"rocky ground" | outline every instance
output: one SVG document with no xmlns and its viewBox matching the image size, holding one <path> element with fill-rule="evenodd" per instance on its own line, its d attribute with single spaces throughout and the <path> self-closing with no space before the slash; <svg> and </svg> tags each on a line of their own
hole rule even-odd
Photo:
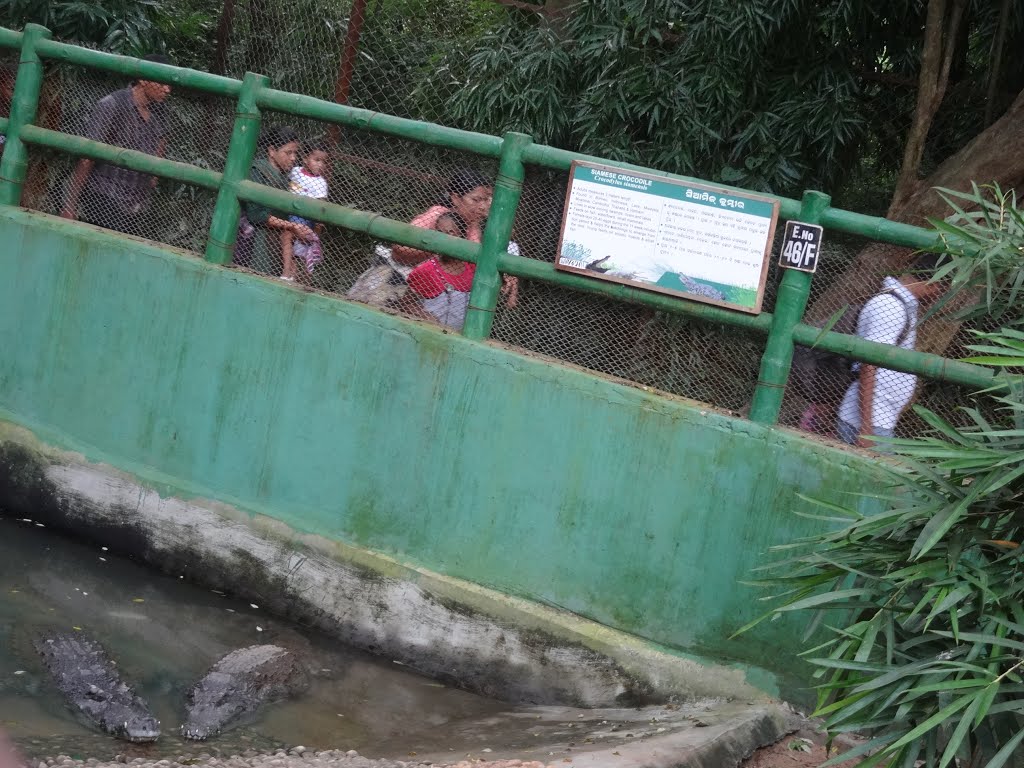
<svg viewBox="0 0 1024 768">
<path fill-rule="evenodd" d="M 385 758 L 368 758 L 353 750 L 292 747 L 253 742 L 205 744 L 166 742 L 155 755 L 151 745 L 136 745 L 96 735 L 107 749 L 114 744 L 118 751 L 107 751 L 104 759 L 83 757 L 98 754 L 95 743 L 83 739 L 44 743 L 19 743 L 21 760 L 5 762 L 0 749 L 0 768 L 284 768 L 677 768 L 681 766 L 732 768 L 746 758 L 742 768 L 814 768 L 827 760 L 820 730 L 790 710 L 747 704 L 706 704 L 702 706 L 584 712 L 562 708 L 538 708 L 468 722 L 461 731 L 453 732 L 452 748 L 429 753 L 419 746 L 388 749 Z M 756 747 L 778 740 L 776 744 L 754 751 Z M 387 746 L 376 744 L 375 751 Z"/>
<path fill-rule="evenodd" d="M 366 758 L 354 750 L 311 751 L 300 746 L 287 751 L 260 753 L 253 751 L 230 757 L 219 757 L 206 753 L 180 756 L 176 759 L 148 760 L 144 758 L 128 758 L 121 756 L 113 762 L 102 762 L 95 759 L 76 760 L 64 755 L 39 761 L 34 765 L 30 764 L 24 768 L 140 768 L 190 768 L 194 766 L 205 768 L 441 768 L 435 764 L 408 761 Z M 545 768 L 545 763 L 538 761 L 504 760 L 491 761 L 476 760 L 467 760 L 450 764 L 450 768 Z M 560 764 L 556 768 L 566 768 Z"/>
<path fill-rule="evenodd" d="M 365 758 L 354 751 L 313 751 L 298 747 L 287 752 L 259 753 L 251 752 L 231 757 L 217 757 L 204 752 L 194 756 L 182 754 L 178 759 L 149 760 L 142 758 L 123 758 L 110 762 L 102 762 L 94 759 L 76 760 L 66 756 L 45 759 L 25 768 L 166 768 L 190 768 L 195 765 L 204 768 L 443 768 L 435 764 L 407 761 Z M 802 739 L 794 735 L 785 738 L 775 744 L 760 749 L 742 763 L 741 768 L 817 768 L 830 757 L 820 740 Z M 444 768 L 571 768 L 562 761 L 548 764 L 540 761 L 502 760 L 489 761 L 478 759 L 447 764 Z M 855 764 L 855 760 L 837 767 L 846 768 Z"/>
</svg>

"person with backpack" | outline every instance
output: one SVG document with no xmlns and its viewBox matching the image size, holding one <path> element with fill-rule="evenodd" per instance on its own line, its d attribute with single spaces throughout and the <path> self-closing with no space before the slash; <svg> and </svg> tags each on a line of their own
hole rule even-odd
<svg viewBox="0 0 1024 768">
<path fill-rule="evenodd" d="M 838 411 L 837 430 L 839 437 L 848 444 L 882 450 L 871 438 L 893 436 L 899 419 L 912 400 L 917 386 L 917 376 L 864 363 L 854 363 L 852 370 L 855 378 L 846 391 Z M 920 310 L 938 298 L 942 289 L 940 283 L 928 281 L 936 265 L 936 257 L 926 256 L 918 261 L 915 270 L 897 277 L 885 277 L 882 282 L 881 291 L 865 303 L 857 316 L 856 335 L 867 340 L 911 349 L 915 348 Z"/>
</svg>

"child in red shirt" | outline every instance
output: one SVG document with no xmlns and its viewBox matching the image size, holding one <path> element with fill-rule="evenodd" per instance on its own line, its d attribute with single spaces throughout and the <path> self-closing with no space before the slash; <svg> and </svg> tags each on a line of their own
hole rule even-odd
<svg viewBox="0 0 1024 768">
<path fill-rule="evenodd" d="M 422 262 L 408 275 L 407 282 L 412 293 L 421 299 L 421 308 L 433 319 L 454 330 L 461 330 L 464 323 L 476 265 L 449 258 L 436 256 Z M 434 229 L 454 237 L 466 238 L 466 228 L 454 213 L 445 213 L 438 217 Z"/>
</svg>

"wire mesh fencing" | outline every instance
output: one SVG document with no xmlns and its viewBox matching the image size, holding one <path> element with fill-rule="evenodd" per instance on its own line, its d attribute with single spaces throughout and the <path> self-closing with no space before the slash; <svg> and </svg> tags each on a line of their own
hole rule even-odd
<svg viewBox="0 0 1024 768">
<path fill-rule="evenodd" d="M 302 180 L 322 174 L 322 199 L 352 208 L 442 231 L 444 224 L 437 221 L 444 206 L 450 206 L 453 180 L 461 179 L 460 197 L 476 186 L 485 186 L 490 201 L 489 187 L 496 172 L 496 164 L 469 154 L 437 148 L 358 129 L 335 131 L 325 123 L 275 114 L 264 115 L 265 130 L 286 125 L 296 133 L 298 149 L 294 167 L 282 170 L 290 179 L 289 189 L 298 195 L 310 192 Z M 294 219 L 297 223 L 310 224 L 317 237 L 319 254 L 314 258 L 296 257 L 293 275 L 271 272 L 270 276 L 292 277 L 307 288 L 331 293 L 384 309 L 423 318 L 419 305 L 408 297 L 406 278 L 413 268 L 426 259 L 427 254 L 381 242 L 368 235 L 333 226 Z M 458 220 L 455 235 L 478 241 L 482 238 L 483 216 L 474 219 L 467 214 L 467 221 Z M 294 254 L 309 254 L 305 243 L 281 243 L 282 257 L 290 246 Z M 450 270 L 462 269 L 461 264 L 447 263 Z M 472 267 L 461 280 L 472 280 Z"/>
<path fill-rule="evenodd" d="M 645 308 L 532 280 L 524 280 L 499 303 L 492 334 L 498 342 L 658 390 L 690 398 L 739 414 L 747 413 L 756 383 L 764 339 L 732 327 Z M 291 126 L 297 147 L 293 168 L 278 170 L 291 178 L 323 174 L 323 199 L 434 229 L 442 227 L 441 213 L 453 209 L 452 180 L 462 175 L 490 187 L 497 171 L 494 161 L 356 129 L 334 130 L 325 123 L 271 113 L 264 115 L 264 131 Z M 152 125 L 127 129 L 140 117 L 131 84 L 112 76 L 63 66 L 50 69 L 41 101 L 40 124 L 65 132 L 221 171 L 234 116 L 231 103 L 179 90 L 157 92 L 150 106 Z M 203 250 L 214 199 L 213 192 L 93 163 L 83 180 L 81 161 L 34 149 L 25 195 L 30 206 L 199 253 Z M 308 221 L 320 240 L 316 260 L 295 259 L 294 279 L 308 289 L 323 291 L 417 319 L 449 325 L 432 310 L 433 294 L 408 277 L 426 261 L 437 261 L 441 283 L 459 282 L 467 295 L 474 267 L 421 252 L 398 255 L 401 249 L 361 233 Z M 823 326 L 845 317 L 833 329 L 908 348 L 923 348 L 928 338 L 917 329 L 918 310 L 897 299 L 892 276 L 902 254 L 897 248 L 883 258 L 862 259 L 864 249 L 883 247 L 830 232 L 813 285 L 808 321 Z M 842 421 L 856 428 L 858 375 L 851 360 L 800 347 L 783 407 L 782 423 L 835 439 L 845 438 Z M 512 232 L 512 252 L 548 263 L 556 261 L 568 179 L 567 172 L 529 166 Z M 925 425 L 905 407 L 914 401 L 953 417 L 964 393 L 881 368 L 876 374 L 877 396 L 887 402 L 875 427 L 904 434 L 918 433 Z M 777 266 L 781 227 L 770 257 L 763 310 L 773 310 L 781 272 Z M 962 352 L 969 329 L 956 327 L 931 343 L 932 351 Z M 882 330 L 858 327 L 864 305 L 881 292 L 886 297 L 876 323 Z M 271 239 L 283 256 L 276 267 L 262 270 L 271 277 L 285 277 L 283 254 L 289 246 L 299 255 L 305 244 L 295 241 L 287 246 L 276 232 Z M 456 236 L 480 240 L 486 212 L 475 222 L 462 221 Z M 320 152 L 322 166 L 310 171 L 310 155 Z M 261 144 L 258 159 L 269 149 Z"/>
<path fill-rule="evenodd" d="M 107 144 L 218 171 L 222 171 L 235 108 L 228 101 L 148 82 L 134 83 L 117 76 L 65 65 L 47 67 L 37 120 L 40 126 Z M 209 227 L 215 192 L 99 162 L 32 148 L 22 202 L 33 208 L 195 252 L 202 252 Z"/>
<path fill-rule="evenodd" d="M 8 117 L 12 100 L 17 68 L 17 52 L 0 49 L 0 117 Z M 3 148 L 6 141 L 6 135 L 0 130 L 0 157 L 2 157 Z"/>
<path fill-rule="evenodd" d="M 935 353 L 954 359 L 965 358 L 975 330 L 984 329 L 985 321 L 959 322 L 958 313 L 964 302 L 934 311 L 935 301 L 941 294 L 941 288 L 926 288 L 926 296 L 918 297 L 902 283 L 902 276 L 915 270 L 915 254 L 912 250 L 836 233 L 826 233 L 825 247 L 814 278 L 805 322 L 817 327 L 907 349 Z M 905 437 L 923 434 L 931 428 L 912 408 L 917 404 L 958 425 L 966 418 L 963 407 L 973 403 L 973 394 L 960 387 L 876 366 L 864 366 L 847 357 L 797 345 L 781 418 L 782 423 L 831 439 L 854 441 L 866 417 L 871 419 L 874 433 Z M 870 379 L 873 393 L 864 390 L 865 379 Z"/>
</svg>

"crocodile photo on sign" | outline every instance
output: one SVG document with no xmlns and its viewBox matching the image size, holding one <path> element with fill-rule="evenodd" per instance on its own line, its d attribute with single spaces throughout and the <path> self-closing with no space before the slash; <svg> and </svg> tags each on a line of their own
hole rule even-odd
<svg viewBox="0 0 1024 768">
<path fill-rule="evenodd" d="M 187 739 L 202 740 L 209 738 L 234 725 L 245 716 L 253 713 L 264 704 L 302 693 L 309 685 L 308 673 L 296 654 L 276 645 L 257 645 L 236 650 L 223 657 L 210 670 L 189 692 L 185 723 L 182 727 L 182 735 Z"/>
<path fill-rule="evenodd" d="M 71 708 L 75 710 L 92 725 L 97 725 L 110 735 L 133 742 L 153 742 L 160 736 L 160 722 L 151 713 L 148 704 L 121 680 L 117 667 L 99 643 L 83 635 L 46 634 L 35 641 L 35 647 L 42 657 L 44 665 Z"/>
</svg>

